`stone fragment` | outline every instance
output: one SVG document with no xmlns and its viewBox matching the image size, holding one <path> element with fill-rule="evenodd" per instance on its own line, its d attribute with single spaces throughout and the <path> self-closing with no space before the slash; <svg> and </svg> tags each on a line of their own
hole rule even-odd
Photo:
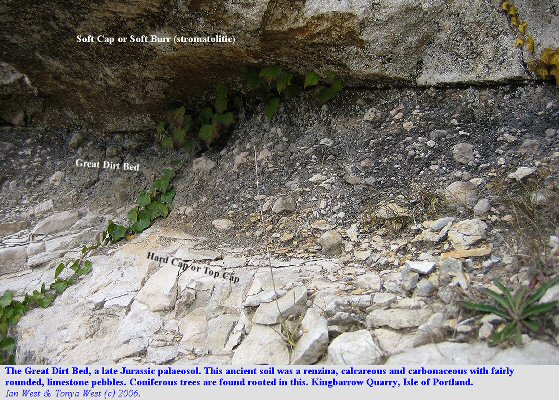
<svg viewBox="0 0 559 400">
<path fill-rule="evenodd" d="M 190 261 L 210 261 L 217 260 L 222 258 L 222 254 L 218 251 L 202 249 L 198 250 L 199 249 L 187 249 L 181 248 L 175 253 L 175 257 L 183 260 Z"/>
<path fill-rule="evenodd" d="M 418 283 L 415 289 L 414 294 L 415 296 L 424 297 L 428 297 L 432 295 L 435 289 L 435 287 L 432 282 L 428 279 L 423 279 L 418 282 Z"/>
<path fill-rule="evenodd" d="M 378 273 L 370 272 L 365 274 L 357 276 L 355 279 L 355 285 L 359 288 L 376 292 L 379 291 L 382 287 L 381 279 Z"/>
<path fill-rule="evenodd" d="M 448 185 L 443 193 L 447 201 L 451 204 L 458 206 L 464 206 L 473 207 L 476 203 L 478 199 L 477 193 L 475 185 L 469 182 L 458 181 L 452 183 Z"/>
<path fill-rule="evenodd" d="M 136 301 L 132 305 L 130 311 L 120 322 L 117 332 L 116 344 L 122 344 L 138 338 L 149 338 L 159 330 L 163 324 L 162 318 L 158 315 L 150 311 L 147 306 Z"/>
<path fill-rule="evenodd" d="M 228 219 L 217 219 L 212 221 L 212 225 L 219 231 L 226 231 L 231 229 L 234 225 L 233 221 L 232 221 Z"/>
<path fill-rule="evenodd" d="M 431 273 L 435 267 L 435 262 L 427 261 L 406 261 L 406 266 L 412 271 L 424 275 Z"/>
<path fill-rule="evenodd" d="M 452 226 L 448 233 L 449 240 L 455 249 L 460 250 L 468 249 L 480 241 L 485 238 L 488 226 L 482 221 L 478 219 L 472 219 L 468 220 L 464 220 L 457 223 Z"/>
<path fill-rule="evenodd" d="M 452 149 L 453 157 L 458 163 L 467 165 L 471 162 L 473 162 L 475 158 L 473 150 L 473 145 L 466 143 L 462 142 L 454 145 Z"/>
<path fill-rule="evenodd" d="M 411 217 L 411 213 L 410 210 L 395 203 L 387 203 L 385 204 L 381 204 L 373 213 L 373 217 L 379 219 L 390 219 L 402 217 Z"/>
<path fill-rule="evenodd" d="M 384 326 L 387 326 L 394 329 L 399 329 L 417 327 L 426 321 L 432 313 L 430 310 L 424 309 L 410 310 L 412 309 L 378 309 L 373 311 L 367 316 L 366 321 L 367 327 L 372 328 L 376 328 Z"/>
<path fill-rule="evenodd" d="M 30 243 L 27 247 L 27 256 L 30 257 L 34 256 L 43 252 L 46 250 L 45 242 L 40 241 L 42 242 L 38 242 Z"/>
<path fill-rule="evenodd" d="M 59 186 L 62 182 L 64 178 L 64 173 L 61 171 L 56 171 L 49 179 L 49 183 L 54 186 Z"/>
<path fill-rule="evenodd" d="M 228 314 L 224 314 L 208 320 L 208 326 L 207 335 L 208 333 L 207 342 L 208 347 L 212 352 L 212 354 L 219 354 L 223 353 L 225 346 L 234 327 L 239 319 L 238 316 Z"/>
<path fill-rule="evenodd" d="M 0 236 L 5 236 L 13 234 L 25 229 L 29 226 L 29 222 L 27 221 L 19 221 L 21 222 L 0 223 Z"/>
<path fill-rule="evenodd" d="M 193 159 L 192 166 L 192 171 L 195 173 L 203 175 L 208 173 L 215 168 L 217 164 L 213 161 L 210 159 L 206 157 L 201 157 L 194 160 Z"/>
<path fill-rule="evenodd" d="M 266 325 L 272 325 L 280 323 L 282 318 L 286 319 L 290 316 L 295 315 L 299 315 L 306 309 L 307 293 L 307 287 L 299 286 L 292 289 L 283 296 L 277 300 L 272 301 L 268 303 L 264 303 L 259 306 L 254 315 L 252 321 L 255 323 Z"/>
<path fill-rule="evenodd" d="M 533 174 L 536 170 L 536 168 L 530 167 L 520 167 L 514 172 L 509 174 L 508 177 L 509 179 L 513 179 L 517 181 L 520 181 L 529 176 Z"/>
<path fill-rule="evenodd" d="M 273 207 L 272 208 L 272 212 L 276 214 L 292 212 L 296 210 L 296 206 L 295 202 L 291 196 L 287 195 L 288 196 L 282 196 L 277 199 L 274 203 Z"/>
<path fill-rule="evenodd" d="M 57 233 L 69 229 L 74 223 L 78 221 L 79 217 L 78 212 L 74 211 L 65 211 L 50 216 L 40 221 L 35 227 L 32 233 L 36 235 L 43 234 L 43 235 L 48 234 Z"/>
<path fill-rule="evenodd" d="M 377 109 L 373 107 L 368 110 L 363 117 L 363 121 L 372 123 L 378 121 L 382 119 L 382 112 Z"/>
<path fill-rule="evenodd" d="M 364 261 L 368 259 L 371 255 L 371 250 L 367 250 L 361 251 L 359 250 L 355 250 L 354 252 L 354 256 L 357 260 L 362 261 Z"/>
<path fill-rule="evenodd" d="M 328 326 L 327 320 L 323 317 L 318 309 L 314 308 L 309 308 L 301 324 L 302 334 L 293 350 L 291 358 L 291 363 L 301 365 L 309 365 L 313 364 L 319 360 L 328 348 L 329 339 Z"/>
<path fill-rule="evenodd" d="M 359 331 L 343 333 L 334 339 L 328 348 L 328 364 L 339 365 L 373 365 L 381 363 L 384 356 L 383 351 L 375 341 L 368 330 L 359 330 Z"/>
<path fill-rule="evenodd" d="M 164 311 L 173 309 L 177 298 L 177 284 L 178 274 L 177 267 L 170 264 L 164 264 L 164 265 L 149 278 L 137 295 L 136 300 L 144 304 L 152 311 Z"/>
<path fill-rule="evenodd" d="M 410 271 L 409 269 L 405 269 L 401 274 L 401 285 L 404 290 L 409 291 L 413 290 L 416 286 L 418 282 L 419 278 L 419 274 L 415 272 Z"/>
<path fill-rule="evenodd" d="M 338 231 L 334 230 L 330 230 L 322 234 L 319 240 L 319 243 L 321 247 L 323 254 L 330 255 L 339 255 L 342 251 L 342 244 L 343 244 L 341 235 Z"/>
<path fill-rule="evenodd" d="M 77 131 L 72 137 L 69 143 L 68 147 L 71 149 L 76 149 L 82 145 L 85 141 L 87 138 L 87 134 L 83 131 Z"/>
<path fill-rule="evenodd" d="M 22 269 L 26 265 L 27 261 L 27 251 L 26 246 L 19 246 L 15 247 L 4 248 L 0 249 L 0 275 L 16 272 Z"/>
<path fill-rule="evenodd" d="M 390 356 L 391 355 L 400 353 L 414 348 L 427 343 L 431 340 L 427 334 L 419 333 L 402 334 L 388 329 L 379 328 L 373 331 L 373 335 L 378 340 L 379 345 L 386 355 Z"/>
<path fill-rule="evenodd" d="M 374 305 L 381 306 L 379 307 L 384 307 L 388 306 L 394 302 L 395 302 L 397 298 L 395 294 L 389 293 L 376 293 L 374 296 L 373 301 Z"/>
<path fill-rule="evenodd" d="M 479 216 L 483 216 L 487 214 L 491 209 L 491 205 L 489 199 L 485 198 L 483 198 L 478 201 L 474 207 L 474 215 Z"/>
<path fill-rule="evenodd" d="M 281 335 L 279 326 L 273 327 L 262 325 L 254 324 L 248 335 L 236 349 L 231 361 L 231 365 L 256 365 L 260 364 L 279 365 L 288 365 L 290 358 L 288 349 Z"/>
<path fill-rule="evenodd" d="M 492 246 L 484 246 L 465 250 L 457 250 L 446 252 L 441 254 L 441 260 L 445 260 L 451 258 L 458 259 L 463 258 L 480 257 L 484 257 L 491 254 L 492 250 Z"/>
</svg>

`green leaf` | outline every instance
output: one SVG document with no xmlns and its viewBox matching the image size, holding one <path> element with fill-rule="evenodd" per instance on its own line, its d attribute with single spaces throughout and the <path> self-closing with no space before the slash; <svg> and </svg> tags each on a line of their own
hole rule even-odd
<svg viewBox="0 0 559 400">
<path fill-rule="evenodd" d="M 141 233 L 151 225 L 151 221 L 150 214 L 149 214 L 144 211 L 140 212 L 140 213 L 138 221 L 134 224 L 132 226 L 132 230 L 137 233 Z"/>
<path fill-rule="evenodd" d="M 543 314 L 552 311 L 556 310 L 558 302 L 554 300 L 554 302 L 545 303 L 533 305 L 526 307 L 521 316 L 523 319 Z"/>
<path fill-rule="evenodd" d="M 514 331 L 516 327 L 516 322 L 513 321 L 508 324 L 500 331 L 495 333 L 490 339 L 489 345 L 491 346 L 495 346 L 500 344 L 504 342 L 510 338 Z"/>
<path fill-rule="evenodd" d="M 0 322 L 0 336 L 6 336 L 9 328 L 7 321 L 4 321 Z"/>
<path fill-rule="evenodd" d="M 60 263 L 54 272 L 54 279 L 58 278 L 58 274 L 59 276 L 66 267 L 67 266 L 63 264 L 65 263 Z"/>
<path fill-rule="evenodd" d="M 171 179 L 176 175 L 175 171 L 174 170 L 170 168 L 166 168 L 165 170 L 164 168 L 163 174 L 162 176 L 170 180 Z"/>
<path fill-rule="evenodd" d="M 11 304 L 13 300 L 14 294 L 12 291 L 8 290 L 6 290 L 0 298 L 0 307 L 6 307 Z"/>
<path fill-rule="evenodd" d="M 228 100 L 228 92 L 226 87 L 222 84 L 218 84 L 216 87 L 217 96 L 214 103 L 215 110 L 219 113 L 223 113 L 227 110 Z"/>
<path fill-rule="evenodd" d="M 221 83 L 217 85 L 216 86 L 216 92 L 218 97 L 227 97 L 228 95 L 228 91 L 225 85 Z"/>
<path fill-rule="evenodd" d="M 70 268 L 71 269 L 75 272 L 77 272 L 80 268 L 80 260 L 74 260 L 71 265 Z"/>
<path fill-rule="evenodd" d="M 48 294 L 38 301 L 38 303 L 42 308 L 46 308 L 51 305 L 54 301 L 55 300 L 55 296 L 51 294 Z"/>
<path fill-rule="evenodd" d="M 160 199 L 162 203 L 169 205 L 171 205 L 176 194 L 176 192 L 171 190 L 162 195 Z"/>
<path fill-rule="evenodd" d="M 192 128 L 193 122 L 192 116 L 188 114 L 186 114 L 183 118 L 182 124 L 182 128 L 187 132 Z"/>
<path fill-rule="evenodd" d="M 280 103 L 280 102 L 279 98 L 271 98 L 265 106 L 265 113 L 270 120 L 276 115 L 279 109 Z"/>
<path fill-rule="evenodd" d="M 170 136 L 166 136 L 163 140 L 162 142 L 162 146 L 167 149 L 173 149 L 174 145 L 173 140 Z"/>
<path fill-rule="evenodd" d="M 163 121 L 157 125 L 156 130 L 157 134 L 160 135 L 165 131 L 165 125 Z"/>
<path fill-rule="evenodd" d="M 128 219 L 130 224 L 134 224 L 137 220 L 138 216 L 139 207 L 135 207 L 131 209 L 128 214 Z"/>
<path fill-rule="evenodd" d="M 275 80 L 281 75 L 282 71 L 280 67 L 278 66 L 271 66 L 273 67 L 268 67 L 261 70 L 259 76 L 263 78 L 269 83 L 270 83 Z"/>
<path fill-rule="evenodd" d="M 209 124 L 213 115 L 213 111 L 210 107 L 206 107 L 200 111 L 199 117 L 202 125 Z"/>
<path fill-rule="evenodd" d="M 230 127 L 234 122 L 234 117 L 232 113 L 228 112 L 224 114 L 214 114 L 212 120 L 213 124 L 220 124 L 226 128 Z"/>
<path fill-rule="evenodd" d="M 214 125 L 212 124 L 206 124 L 201 126 L 199 133 L 199 138 L 208 144 L 212 142 L 215 134 L 216 133 L 216 129 Z"/>
<path fill-rule="evenodd" d="M 315 72 L 311 71 L 305 74 L 304 88 L 312 87 L 317 85 L 320 81 L 320 78 Z"/>
<path fill-rule="evenodd" d="M 166 218 L 169 213 L 169 209 L 166 205 L 161 203 L 157 201 L 154 201 L 147 206 L 146 209 L 151 215 L 152 220 L 161 216 Z"/>
<path fill-rule="evenodd" d="M 4 337 L 0 343 L 0 351 L 11 353 L 15 350 L 16 346 L 16 343 L 14 338 L 10 337 Z"/>
<path fill-rule="evenodd" d="M 526 326 L 533 332 L 537 332 L 540 330 L 541 326 L 540 324 L 534 321 L 526 320 L 524 320 L 523 323 Z"/>
<path fill-rule="evenodd" d="M 513 296 L 513 305 L 515 312 L 518 312 L 523 304 L 527 292 L 527 288 L 520 288 L 517 293 Z"/>
<path fill-rule="evenodd" d="M 175 145 L 179 148 L 183 146 L 185 141 L 186 135 L 186 130 L 182 128 L 175 128 L 173 131 L 173 141 Z"/>
<path fill-rule="evenodd" d="M 151 198 L 149 194 L 145 192 L 141 194 L 140 194 L 137 199 L 137 203 L 140 207 L 144 207 L 151 202 Z"/>
<path fill-rule="evenodd" d="M 466 308 L 475 311 L 479 311 L 487 313 L 492 313 L 496 315 L 500 316 L 506 319 L 510 319 L 510 318 L 507 313 L 506 313 L 502 310 L 496 307 L 490 305 L 477 303 L 465 302 L 461 302 L 462 305 Z"/>
<path fill-rule="evenodd" d="M 220 113 L 224 113 L 227 109 L 228 102 L 228 98 L 224 98 L 218 97 L 215 100 L 214 105 L 216 112 Z"/>
<path fill-rule="evenodd" d="M 241 109 L 243 107 L 244 103 L 243 98 L 240 96 L 238 95 L 233 98 L 233 104 L 237 109 Z"/>
<path fill-rule="evenodd" d="M 245 67 L 244 70 L 244 76 L 245 82 L 249 90 L 257 89 L 260 85 L 261 87 L 262 82 L 257 71 Z"/>
<path fill-rule="evenodd" d="M 512 307 L 514 306 L 514 302 L 512 297 L 512 293 L 510 289 L 509 289 L 503 284 L 498 280 L 494 280 L 494 284 L 502 291 L 504 297 L 509 305 Z"/>
<path fill-rule="evenodd" d="M 89 274 L 92 270 L 92 262 L 88 260 L 86 260 L 84 264 L 84 268 L 82 270 L 82 274 L 85 275 Z"/>
<path fill-rule="evenodd" d="M 544 295 L 548 289 L 554 286 L 559 283 L 559 276 L 557 276 L 547 282 L 543 285 L 530 296 L 529 297 L 526 302 L 526 305 L 530 305 L 535 303 L 541 299 Z"/>
<path fill-rule="evenodd" d="M 180 107 L 181 108 L 176 109 L 173 115 L 173 122 L 174 128 L 176 128 L 180 127 L 183 121 L 184 116 L 186 111 L 184 106 Z"/>
<path fill-rule="evenodd" d="M 51 286 L 52 289 L 59 295 L 63 293 L 68 287 L 68 282 L 65 280 L 63 280 L 57 279 Z"/>
<path fill-rule="evenodd" d="M 292 73 L 287 72 L 283 72 L 280 76 L 277 82 L 277 83 L 276 87 L 279 94 L 281 94 L 290 84 L 291 86 L 291 81 L 294 77 Z"/>
<path fill-rule="evenodd" d="M 155 180 L 154 179 L 153 188 L 155 189 L 162 193 L 166 192 L 170 184 L 170 179 L 169 177 L 165 175 L 161 177 Z M 150 204 L 146 204 L 146 208 L 148 205 Z"/>
<path fill-rule="evenodd" d="M 497 293 L 496 292 L 486 288 L 482 289 L 482 291 L 485 295 L 491 298 L 499 304 L 510 317 L 513 313 L 513 309 L 512 311 L 511 306 L 513 305 L 508 302 L 506 297 Z"/>
<path fill-rule="evenodd" d="M 110 237 L 112 243 L 115 243 L 119 241 L 126 236 L 127 228 L 123 226 L 116 224 L 111 221 L 109 221 L 108 233 Z"/>
<path fill-rule="evenodd" d="M 186 142 L 185 140 L 184 149 L 188 152 L 192 152 L 194 149 L 194 140 L 191 138 L 187 138 Z"/>
</svg>

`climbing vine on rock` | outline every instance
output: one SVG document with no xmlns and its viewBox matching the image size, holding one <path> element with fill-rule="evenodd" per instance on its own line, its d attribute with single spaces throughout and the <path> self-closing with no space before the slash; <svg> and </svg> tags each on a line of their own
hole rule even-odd
<svg viewBox="0 0 559 400">
<path fill-rule="evenodd" d="M 161 138 L 163 147 L 170 149 L 184 148 L 190 151 L 200 144 L 208 148 L 232 128 L 235 122 L 237 113 L 241 110 L 245 103 L 244 96 L 256 97 L 263 102 L 264 112 L 269 119 L 273 119 L 278 112 L 282 101 L 290 99 L 305 90 L 313 90 L 313 97 L 321 104 L 325 104 L 338 94 L 343 88 L 343 84 L 340 78 L 332 72 L 327 72 L 325 77 L 321 78 L 317 73 L 311 71 L 302 76 L 276 66 L 260 68 L 243 68 L 244 88 L 243 93 L 232 94 L 223 84 L 216 85 L 215 98 L 211 103 L 200 109 L 189 111 L 183 106 L 169 111 L 165 121 L 161 121 L 156 128 L 157 135 Z"/>
<path fill-rule="evenodd" d="M 518 37 L 516 40 L 516 46 L 519 48 L 525 48 L 530 55 L 528 63 L 528 68 L 538 76 L 545 80 L 550 79 L 554 79 L 559 88 L 559 48 L 554 49 L 550 48 L 544 48 L 538 58 L 536 51 L 536 42 L 534 36 L 527 34 L 528 26 L 528 22 L 522 19 L 516 6 L 510 1 L 501 1 L 501 8 L 507 15 L 511 24 L 518 32 Z"/>
<path fill-rule="evenodd" d="M 175 175 L 175 171 L 171 169 L 165 169 L 162 176 L 154 181 L 150 191 L 143 192 L 138 196 L 137 205 L 128 214 L 129 226 L 122 226 L 110 221 L 106 230 L 101 233 L 94 244 L 82 247 L 80 257 L 66 262 L 61 262 L 55 270 L 54 282 L 47 287 L 43 282 L 40 289 L 27 294 L 20 300 L 16 300 L 12 291 L 6 290 L 0 298 L 0 364 L 15 364 L 16 339 L 10 335 L 10 328 L 14 327 L 29 310 L 38 307 L 47 308 L 69 287 L 77 283 L 81 278 L 92 271 L 93 265 L 91 261 L 87 259 L 94 250 L 120 241 L 124 238 L 143 231 L 152 225 L 153 221 L 160 217 L 168 217 L 175 194 L 170 183 Z"/>
</svg>

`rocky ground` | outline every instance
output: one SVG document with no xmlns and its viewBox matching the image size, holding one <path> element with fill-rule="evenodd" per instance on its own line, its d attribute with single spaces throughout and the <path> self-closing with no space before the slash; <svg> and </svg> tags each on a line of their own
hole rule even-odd
<svg viewBox="0 0 559 400">
<path fill-rule="evenodd" d="M 491 333 L 503 326 L 500 318 L 464 311 L 459 300 L 481 300 L 479 290 L 498 278 L 513 288 L 544 281 L 557 274 L 558 240 L 559 92 L 553 86 L 535 85 L 425 89 L 348 90 L 325 107 L 303 98 L 285 104 L 271 123 L 258 108 L 241 115 L 231 138 L 220 147 L 195 156 L 162 150 L 147 133 L 97 135 L 92 127 L 59 131 L 50 127 L 4 127 L 0 134 L 2 158 L 0 207 L 0 292 L 10 288 L 20 295 L 52 281 L 56 263 L 74 254 L 106 226 L 108 220 L 123 221 L 136 196 L 173 159 L 185 162 L 174 183 L 177 193 L 171 215 L 142 234 L 122 244 L 99 251 L 92 259 L 94 271 L 58 298 L 50 308 L 30 311 L 17 325 L 19 363 L 190 363 L 279 364 L 486 363 L 553 364 L 559 362 L 559 313 L 549 316 L 543 329 L 518 348 L 490 348 L 485 344 Z M 140 172 L 76 167 L 76 159 L 139 163 Z M 559 300 L 559 286 L 553 287 L 542 301 Z M 167 259 L 167 263 L 149 260 L 148 252 Z M 173 258 L 186 265 L 181 274 Z"/>
</svg>

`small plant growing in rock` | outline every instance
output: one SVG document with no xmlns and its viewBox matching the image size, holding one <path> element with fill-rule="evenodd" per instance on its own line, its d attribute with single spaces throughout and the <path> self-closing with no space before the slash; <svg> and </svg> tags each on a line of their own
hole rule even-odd
<svg viewBox="0 0 559 400">
<path fill-rule="evenodd" d="M 260 71 L 246 67 L 244 71 L 244 76 L 247 89 L 261 99 L 265 103 L 264 110 L 270 120 L 277 114 L 282 99 L 291 99 L 303 90 L 314 89 L 314 98 L 322 104 L 327 103 L 343 89 L 343 84 L 340 78 L 336 74 L 331 71 L 327 72 L 325 79 L 321 79 L 317 73 L 312 71 L 307 72 L 304 76 L 297 75 L 291 72 L 284 70 L 278 66 L 263 67 Z"/>
<path fill-rule="evenodd" d="M 154 220 L 160 217 L 165 217 L 171 212 L 169 208 L 175 196 L 175 192 L 171 188 L 171 181 L 175 175 L 175 171 L 171 169 L 166 169 L 161 177 L 155 180 L 150 191 L 142 193 L 138 198 L 137 202 L 138 206 L 133 208 L 128 215 L 131 226 L 127 227 L 109 221 L 107 229 L 103 231 L 96 242 L 89 246 L 83 245 L 80 257 L 58 265 L 55 270 L 54 282 L 47 288 L 44 282 L 39 290 L 34 290 L 32 294 L 26 293 L 22 301 L 14 299 L 14 292 L 8 290 L 4 292 L 0 298 L 0 364 L 15 364 L 15 356 L 16 342 L 14 337 L 10 336 L 9 328 L 16 325 L 27 311 L 36 307 L 46 308 L 52 304 L 57 296 L 61 295 L 69 287 L 77 283 L 81 277 L 90 273 L 93 268 L 92 262 L 86 258 L 95 250 L 111 243 L 115 243 L 125 238 L 128 233 L 139 233 L 151 226 Z M 65 270 L 72 270 L 71 275 L 65 278 L 61 276 Z"/>
<path fill-rule="evenodd" d="M 167 115 L 166 121 L 161 121 L 156 128 L 157 135 L 161 137 L 163 147 L 169 149 L 174 149 L 185 148 L 191 152 L 200 141 L 208 148 L 233 125 L 235 118 L 233 113 L 228 110 L 232 102 L 230 98 L 228 89 L 224 85 L 220 84 L 216 86 L 216 97 L 212 105 L 203 108 L 188 114 L 184 106 L 171 110 Z"/>
<path fill-rule="evenodd" d="M 527 34 L 528 22 L 523 20 L 520 15 L 518 9 L 512 2 L 507 0 L 501 2 L 501 9 L 506 13 L 513 28 L 517 30 L 519 36 L 516 40 L 516 47 L 526 49 L 530 55 L 530 59 L 528 62 L 528 68 L 538 76 L 544 80 L 551 79 L 555 79 L 556 84 L 559 88 L 559 48 L 554 49 L 550 48 L 543 49 L 540 56 L 536 58 L 536 42 L 534 36 Z"/>
<path fill-rule="evenodd" d="M 482 292 L 494 302 L 493 304 L 485 303 L 475 303 L 465 301 L 461 303 L 463 307 L 470 310 L 493 314 L 501 317 L 505 319 L 506 323 L 504 327 L 492 335 L 489 344 L 493 346 L 501 344 L 511 339 L 518 344 L 522 342 L 522 333 L 528 331 L 536 333 L 542 328 L 539 318 L 557 309 L 557 301 L 546 303 L 538 303 L 548 289 L 559 283 L 559 276 L 550 280 L 530 295 L 527 288 L 522 288 L 513 294 L 511 290 L 498 281 L 494 282 L 501 292 L 501 294 L 489 289 L 484 289 Z"/>
</svg>

